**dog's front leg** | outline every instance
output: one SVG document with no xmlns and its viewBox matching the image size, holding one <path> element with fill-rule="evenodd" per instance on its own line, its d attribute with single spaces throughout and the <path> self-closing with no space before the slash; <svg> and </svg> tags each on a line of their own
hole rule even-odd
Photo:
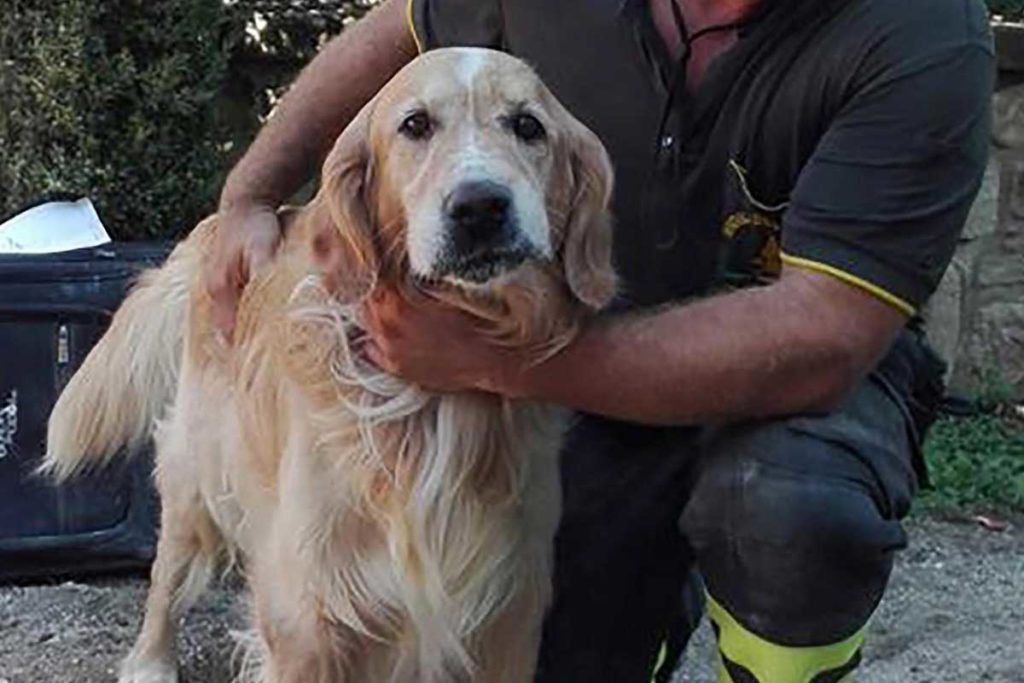
<svg viewBox="0 0 1024 683">
<path fill-rule="evenodd" d="M 177 683 L 178 678 L 174 650 L 175 631 L 174 623 L 201 595 L 215 571 L 223 549 L 223 539 L 200 496 L 193 460 L 195 451 L 189 439 L 191 432 L 187 427 L 185 411 L 175 411 L 173 420 L 156 435 L 157 463 L 156 482 L 161 501 L 160 531 L 142 627 L 131 652 L 122 663 L 119 674 L 119 683 Z"/>
<path fill-rule="evenodd" d="M 258 653 L 258 669 L 254 672 L 249 672 L 252 679 L 265 683 L 370 683 L 352 668 L 354 663 L 350 657 L 352 643 L 345 635 L 346 630 L 321 618 L 315 606 L 296 604 L 289 614 L 268 615 L 265 604 L 263 608 L 257 608 L 257 626 L 262 652 Z"/>
<path fill-rule="evenodd" d="M 294 534 L 273 535 L 259 553 L 255 553 L 249 576 L 255 622 L 255 648 L 248 654 L 246 679 L 266 683 L 373 683 L 354 674 L 352 655 L 354 644 L 350 631 L 328 615 L 322 595 L 314 589 L 318 582 L 307 572 L 300 554 L 293 547 Z"/>
<path fill-rule="evenodd" d="M 206 587 L 215 569 L 219 537 L 204 509 L 197 501 L 188 500 L 186 505 L 178 505 L 183 502 L 164 496 L 160 535 L 157 547 L 157 554 L 151 572 L 151 583 L 147 598 L 142 628 L 131 652 L 121 664 L 118 683 L 177 683 L 178 679 L 174 650 L 175 629 L 174 621 L 192 605 Z"/>
</svg>

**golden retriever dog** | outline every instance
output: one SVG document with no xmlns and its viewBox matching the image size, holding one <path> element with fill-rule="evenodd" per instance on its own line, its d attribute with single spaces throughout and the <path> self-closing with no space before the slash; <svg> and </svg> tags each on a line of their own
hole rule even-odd
<svg viewBox="0 0 1024 683">
<path fill-rule="evenodd" d="M 254 276 L 243 292 L 232 342 L 215 332 L 200 272 L 218 226 L 216 216 L 202 222 L 159 269 L 145 273 L 60 398 L 50 418 L 45 469 L 60 480 L 155 435 L 156 483 L 162 502 L 161 529 L 141 633 L 119 673 L 122 683 L 175 682 L 174 625 L 215 572 L 240 565 L 251 591 L 253 625 L 241 676 L 274 683 L 527 682 L 533 678 L 542 618 L 551 593 L 552 547 L 560 506 L 557 454 L 563 428 L 563 410 L 478 392 L 432 394 L 381 371 L 361 357 L 360 303 L 377 284 L 411 297 L 431 296 L 470 314 L 493 342 L 542 359 L 568 343 L 584 319 L 609 301 L 615 287 L 607 211 L 612 181 L 610 162 L 598 138 L 564 109 L 526 64 L 484 48 L 429 51 L 398 73 L 342 132 L 323 166 L 320 191 L 305 207 L 281 211 L 287 235 L 272 264 Z"/>
</svg>

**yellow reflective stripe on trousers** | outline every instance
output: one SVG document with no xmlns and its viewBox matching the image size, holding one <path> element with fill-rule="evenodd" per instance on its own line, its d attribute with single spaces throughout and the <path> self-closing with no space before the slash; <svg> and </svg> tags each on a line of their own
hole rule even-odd
<svg viewBox="0 0 1024 683">
<path fill-rule="evenodd" d="M 651 676 L 651 683 L 655 681 L 657 676 L 665 662 L 667 655 L 667 643 L 663 641 L 659 650 L 656 661 Z"/>
<path fill-rule="evenodd" d="M 808 683 L 818 674 L 844 666 L 856 653 L 863 643 L 866 626 L 845 640 L 830 645 L 803 647 L 784 646 L 772 643 L 760 637 L 743 627 L 708 593 L 706 607 L 708 616 L 718 628 L 719 668 L 719 683 L 739 683 L 731 679 L 720 656 L 743 667 L 756 677 L 757 683 Z M 852 680 L 849 675 L 841 681 Z"/>
<path fill-rule="evenodd" d="M 718 663 L 718 679 L 719 683 L 736 683 L 730 676 L 728 672 L 725 668 L 720 655 L 716 655 Z M 838 683 L 855 683 L 855 677 L 853 671 L 839 679 Z"/>
</svg>

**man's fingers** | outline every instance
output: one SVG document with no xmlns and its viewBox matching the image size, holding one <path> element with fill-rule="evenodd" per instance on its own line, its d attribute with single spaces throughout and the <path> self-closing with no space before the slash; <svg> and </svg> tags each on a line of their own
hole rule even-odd
<svg viewBox="0 0 1024 683">
<path fill-rule="evenodd" d="M 368 340 L 363 346 L 361 350 L 364 357 L 374 365 L 386 372 L 394 373 L 394 369 L 389 359 L 380 346 L 372 340 Z"/>
<path fill-rule="evenodd" d="M 218 330 L 230 341 L 233 333 L 237 310 L 242 285 L 236 267 L 226 271 L 219 271 L 215 273 L 207 280 L 209 293 L 212 301 L 212 313 L 213 321 Z"/>
<path fill-rule="evenodd" d="M 281 240 L 281 225 L 273 209 L 255 204 L 220 213 L 220 221 L 213 252 L 205 265 L 204 277 L 207 290 L 212 300 L 212 320 L 221 333 L 230 340 L 235 324 L 238 306 L 242 291 L 252 275 L 265 268 L 272 262 L 277 247 Z"/>
<path fill-rule="evenodd" d="M 273 250 L 253 250 L 250 253 L 246 262 L 247 267 L 246 272 L 246 282 L 255 273 L 259 272 L 266 267 L 272 262 Z"/>
<path fill-rule="evenodd" d="M 257 229 L 253 229 L 246 254 L 246 262 L 249 276 L 262 270 L 272 262 L 281 239 L 280 226 L 275 217 L 271 216 Z"/>
<path fill-rule="evenodd" d="M 364 320 L 368 328 L 373 334 L 380 335 L 395 331 L 402 318 L 404 309 L 402 300 L 399 294 L 387 286 L 381 286 L 373 290 L 363 306 Z"/>
<path fill-rule="evenodd" d="M 360 306 L 360 324 L 373 336 L 380 334 L 380 321 L 377 308 L 373 303 L 373 294 Z"/>
<path fill-rule="evenodd" d="M 392 288 L 386 285 L 380 285 L 371 292 L 370 303 L 376 308 L 389 313 L 396 309 L 401 303 L 401 299 L 398 293 Z"/>
<path fill-rule="evenodd" d="M 268 209 L 259 209 L 248 216 L 245 221 L 245 249 L 246 265 L 249 270 L 249 275 L 257 273 L 271 263 L 282 238 L 282 226 L 275 211 Z"/>
</svg>

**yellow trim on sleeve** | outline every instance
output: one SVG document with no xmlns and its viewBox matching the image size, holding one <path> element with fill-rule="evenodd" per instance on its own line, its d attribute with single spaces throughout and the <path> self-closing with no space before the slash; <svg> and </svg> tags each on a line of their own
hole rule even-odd
<svg viewBox="0 0 1024 683">
<path fill-rule="evenodd" d="M 406 7 L 406 18 L 407 24 L 419 54 L 423 54 L 423 46 L 417 34 L 413 17 L 413 4 L 414 0 L 407 0 Z"/>
<path fill-rule="evenodd" d="M 827 274 L 859 288 L 873 295 L 877 298 L 894 307 L 909 316 L 913 316 L 916 311 L 914 306 L 898 296 L 871 282 L 831 265 L 810 259 L 794 256 L 783 252 L 780 256 L 784 264 L 798 267 Z"/>
</svg>

